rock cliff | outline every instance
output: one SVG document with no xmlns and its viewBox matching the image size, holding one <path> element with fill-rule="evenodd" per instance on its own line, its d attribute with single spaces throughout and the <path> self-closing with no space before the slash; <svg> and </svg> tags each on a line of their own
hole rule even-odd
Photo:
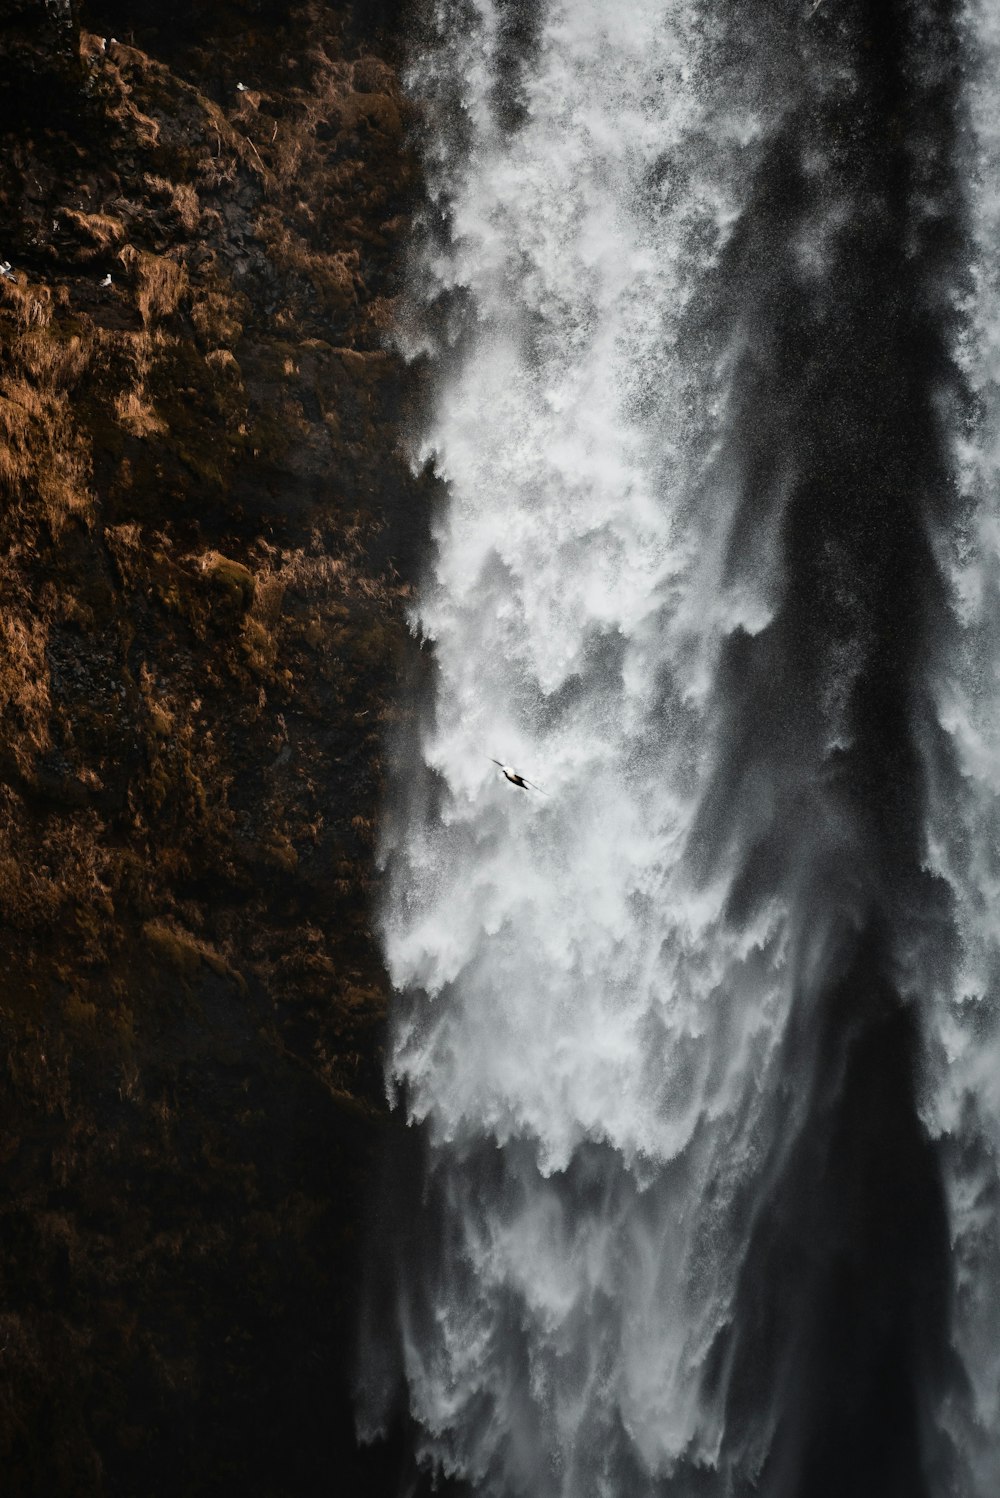
<svg viewBox="0 0 1000 1498">
<path fill-rule="evenodd" d="M 347 1399 L 362 1197 L 381 1126 L 380 1044 L 387 989 L 372 931 L 373 851 L 384 755 L 407 651 L 404 609 L 426 525 L 428 486 L 412 477 L 399 441 L 412 383 L 390 345 L 402 238 L 416 187 L 390 7 L 319 3 L 8 0 L 0 6 L 0 286 L 0 1180 L 0 1467 L 17 1495 L 289 1495 L 376 1490 L 377 1478 L 355 1467 Z"/>
</svg>

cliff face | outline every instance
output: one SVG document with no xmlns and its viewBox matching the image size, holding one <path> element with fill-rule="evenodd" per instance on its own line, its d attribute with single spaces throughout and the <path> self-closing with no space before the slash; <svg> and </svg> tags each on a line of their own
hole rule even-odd
<svg viewBox="0 0 1000 1498">
<path fill-rule="evenodd" d="M 413 181 L 403 99 L 389 54 L 390 12 L 318 3 L 177 5 L 8 0 L 0 32 L 0 259 L 12 264 L 0 283 L 0 1157 L 0 1461 L 9 1491 L 24 1494 L 314 1494 L 354 1481 L 346 1394 L 361 1196 L 380 1124 L 379 1042 L 387 990 L 370 926 L 381 759 L 405 648 L 403 611 L 428 504 L 398 448 L 407 380 L 386 344 Z"/>
</svg>

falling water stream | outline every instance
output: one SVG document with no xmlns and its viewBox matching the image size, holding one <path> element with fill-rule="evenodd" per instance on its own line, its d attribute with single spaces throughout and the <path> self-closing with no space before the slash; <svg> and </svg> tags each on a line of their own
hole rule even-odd
<svg viewBox="0 0 1000 1498">
<path fill-rule="evenodd" d="M 1000 262 L 1000 16 L 990 0 L 690 0 L 434 0 L 414 41 L 409 85 L 421 105 L 427 200 L 410 270 L 410 353 L 433 359 L 433 409 L 414 439 L 416 462 L 433 464 L 445 493 L 413 626 L 432 661 L 426 698 L 404 745 L 386 842 L 385 954 L 397 995 L 388 1060 L 389 1089 L 420 1144 L 393 1204 L 363 1341 L 359 1427 L 369 1439 L 402 1420 L 415 1472 L 485 1498 L 933 1498 L 995 1495 L 1000 1477 Z M 521 790 L 501 778 L 490 759 L 512 763 L 542 789 Z"/>
</svg>

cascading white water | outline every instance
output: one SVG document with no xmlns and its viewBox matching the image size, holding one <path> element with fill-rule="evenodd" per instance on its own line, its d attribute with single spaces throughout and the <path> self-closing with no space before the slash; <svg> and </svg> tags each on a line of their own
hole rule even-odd
<svg viewBox="0 0 1000 1498">
<path fill-rule="evenodd" d="M 613 10 L 599 0 L 548 6 L 525 78 L 526 123 L 508 136 L 496 117 L 497 17 L 489 1 L 441 7 L 439 47 L 425 56 L 414 86 L 462 137 L 432 163 L 431 201 L 448 219 L 447 243 L 426 252 L 415 275 L 426 302 L 458 287 L 470 309 L 462 340 L 448 361 L 425 450 L 449 488 L 417 625 L 435 645 L 436 705 L 422 748 L 441 797 L 435 817 L 410 807 L 384 925 L 392 982 L 411 997 L 397 1015 L 389 1070 L 414 1119 L 427 1121 L 436 1167 L 446 1173 L 451 1266 L 433 1308 L 433 1335 L 407 1338 L 407 1376 L 426 1456 L 496 1492 L 601 1493 L 609 1454 L 626 1434 L 641 1473 L 665 1472 L 680 1453 L 711 1458 L 719 1421 L 700 1391 L 709 1349 L 726 1316 L 735 1268 L 722 1219 L 753 1159 L 758 1102 L 787 1005 L 783 910 L 777 901 L 745 928 L 721 920 L 727 880 L 698 881 L 682 856 L 710 761 L 711 682 L 720 641 L 738 627 L 751 635 L 769 619 L 769 559 L 762 553 L 756 584 L 728 584 L 723 570 L 731 497 L 712 460 L 732 350 L 684 347 L 687 308 L 710 276 L 733 213 L 736 167 L 760 128 L 748 112 L 713 107 L 688 6 L 644 0 Z M 484 1186 L 470 1161 L 484 1143 L 505 1146 L 503 1183 Z M 518 791 L 497 776 L 490 756 L 516 764 L 545 791 Z M 566 1181 L 592 1173 L 568 1209 Z"/>
<path fill-rule="evenodd" d="M 977 407 L 975 424 L 955 437 L 956 461 L 964 505 L 962 523 L 940 540 L 954 608 L 954 629 L 935 665 L 937 717 L 946 748 L 929 750 L 931 787 L 928 864 L 946 881 L 954 900 L 959 943 L 953 981 L 937 994 L 930 1024 L 938 1043 L 933 1088 L 926 1110 L 930 1127 L 944 1142 L 956 1281 L 955 1344 L 971 1386 L 971 1401 L 960 1401 L 951 1416 L 955 1440 L 967 1454 L 977 1498 L 996 1492 L 1000 1483 L 1000 895 L 1000 339 L 1000 269 L 997 258 L 1000 233 L 1000 14 L 988 0 L 974 0 L 966 7 L 968 136 L 962 164 L 967 169 L 970 210 L 970 281 L 963 298 L 962 365 Z"/>
<path fill-rule="evenodd" d="M 407 1081 L 415 1116 L 433 1112 L 438 1135 L 454 1136 L 466 1121 L 501 1138 L 530 1131 L 547 1169 L 562 1168 L 579 1139 L 603 1137 L 627 1156 L 673 1154 L 690 1131 L 682 1108 L 669 1120 L 657 1104 L 661 1059 L 644 1060 L 650 996 L 672 958 L 687 972 L 686 947 L 702 956 L 722 892 L 668 889 L 705 768 L 701 723 L 719 635 L 767 619 L 766 580 L 757 596 L 736 596 L 721 583 L 727 496 L 700 483 L 708 403 L 723 399 L 725 381 L 686 366 L 675 348 L 687 298 L 711 267 L 711 243 L 724 233 L 726 210 L 719 181 L 650 185 L 657 166 L 703 168 L 685 152 L 686 134 L 704 123 L 693 100 L 697 48 L 654 3 L 607 29 L 605 6 L 577 3 L 551 16 L 541 43 L 545 59 L 531 82 L 531 124 L 511 142 L 500 138 L 491 113 L 488 34 L 467 33 L 468 58 L 448 60 L 466 82 L 472 145 L 447 177 L 452 246 L 430 264 L 428 293 L 458 285 L 470 296 L 476 326 L 445 381 L 426 453 L 451 488 L 433 575 L 420 604 L 419 627 L 434 642 L 438 681 L 435 723 L 424 744 L 425 761 L 447 782 L 446 810 L 437 822 L 410 826 L 409 864 L 387 924 L 390 961 L 401 988 L 461 992 L 398 1030 L 392 1069 Z M 489 757 L 510 760 L 544 783 L 545 798 L 509 795 Z M 705 970 L 688 984 L 694 1006 L 713 981 Z M 663 1021 L 687 1033 L 691 1018 L 677 1006 Z M 635 1098 L 637 1069 L 648 1079 Z"/>
<path fill-rule="evenodd" d="M 960 360 L 986 414 L 957 451 L 959 416 L 944 397 L 954 267 L 933 226 L 962 216 L 954 192 L 953 14 L 931 0 L 836 7 L 551 0 L 530 9 L 521 56 L 510 57 L 512 0 L 439 0 L 411 82 L 426 111 L 427 225 L 410 277 L 418 345 L 436 359 L 436 401 L 417 461 L 432 462 L 446 489 L 414 628 L 433 645 L 433 697 L 385 852 L 392 869 L 382 931 L 396 1002 L 388 1066 L 390 1090 L 426 1139 L 426 1238 L 399 1269 L 394 1333 L 419 1462 L 488 1498 L 763 1493 L 769 1498 L 924 1498 L 966 1473 L 976 1498 L 996 1489 L 1000 1408 L 1000 1083 L 1000 952 L 993 909 L 1000 886 L 996 658 L 1000 627 L 997 467 L 1000 373 L 994 338 L 1000 158 L 990 59 L 1000 57 L 1000 32 L 984 0 L 970 6 L 961 41 L 979 56 L 966 99 L 981 164 L 971 192 L 978 253 Z M 385 1428 L 388 1400 L 368 1388 L 361 1429 Z M 498 776 L 491 758 L 511 763 L 544 789 L 521 791 Z M 937 568 L 950 579 L 957 619 L 943 624 Z M 951 1333 L 975 1394 L 966 1400 L 946 1346 Z M 954 1247 L 954 1315 L 946 1263 L 949 1220 Z M 964 509 L 950 500 L 952 472 L 962 473 Z"/>
</svg>

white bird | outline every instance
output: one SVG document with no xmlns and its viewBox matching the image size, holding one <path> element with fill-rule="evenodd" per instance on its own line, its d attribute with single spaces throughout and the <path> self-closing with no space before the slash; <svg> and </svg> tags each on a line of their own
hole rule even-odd
<svg viewBox="0 0 1000 1498">
<path fill-rule="evenodd" d="M 519 788 L 525 789 L 530 788 L 534 789 L 542 794 L 547 794 L 542 788 L 529 780 L 521 774 L 512 766 L 503 764 L 490 756 L 491 762 L 499 767 L 501 774 L 508 782 Z"/>
<path fill-rule="evenodd" d="M 243 82 L 238 82 L 236 86 L 237 91 L 242 93 L 247 91 L 247 87 Z"/>
<path fill-rule="evenodd" d="M 110 273 L 107 273 L 98 285 L 103 289 L 110 288 L 112 285 L 112 278 Z"/>
<path fill-rule="evenodd" d="M 3 260 L 0 264 L 0 275 L 5 279 L 12 281 L 16 280 L 16 278 L 9 261 Z"/>
</svg>

